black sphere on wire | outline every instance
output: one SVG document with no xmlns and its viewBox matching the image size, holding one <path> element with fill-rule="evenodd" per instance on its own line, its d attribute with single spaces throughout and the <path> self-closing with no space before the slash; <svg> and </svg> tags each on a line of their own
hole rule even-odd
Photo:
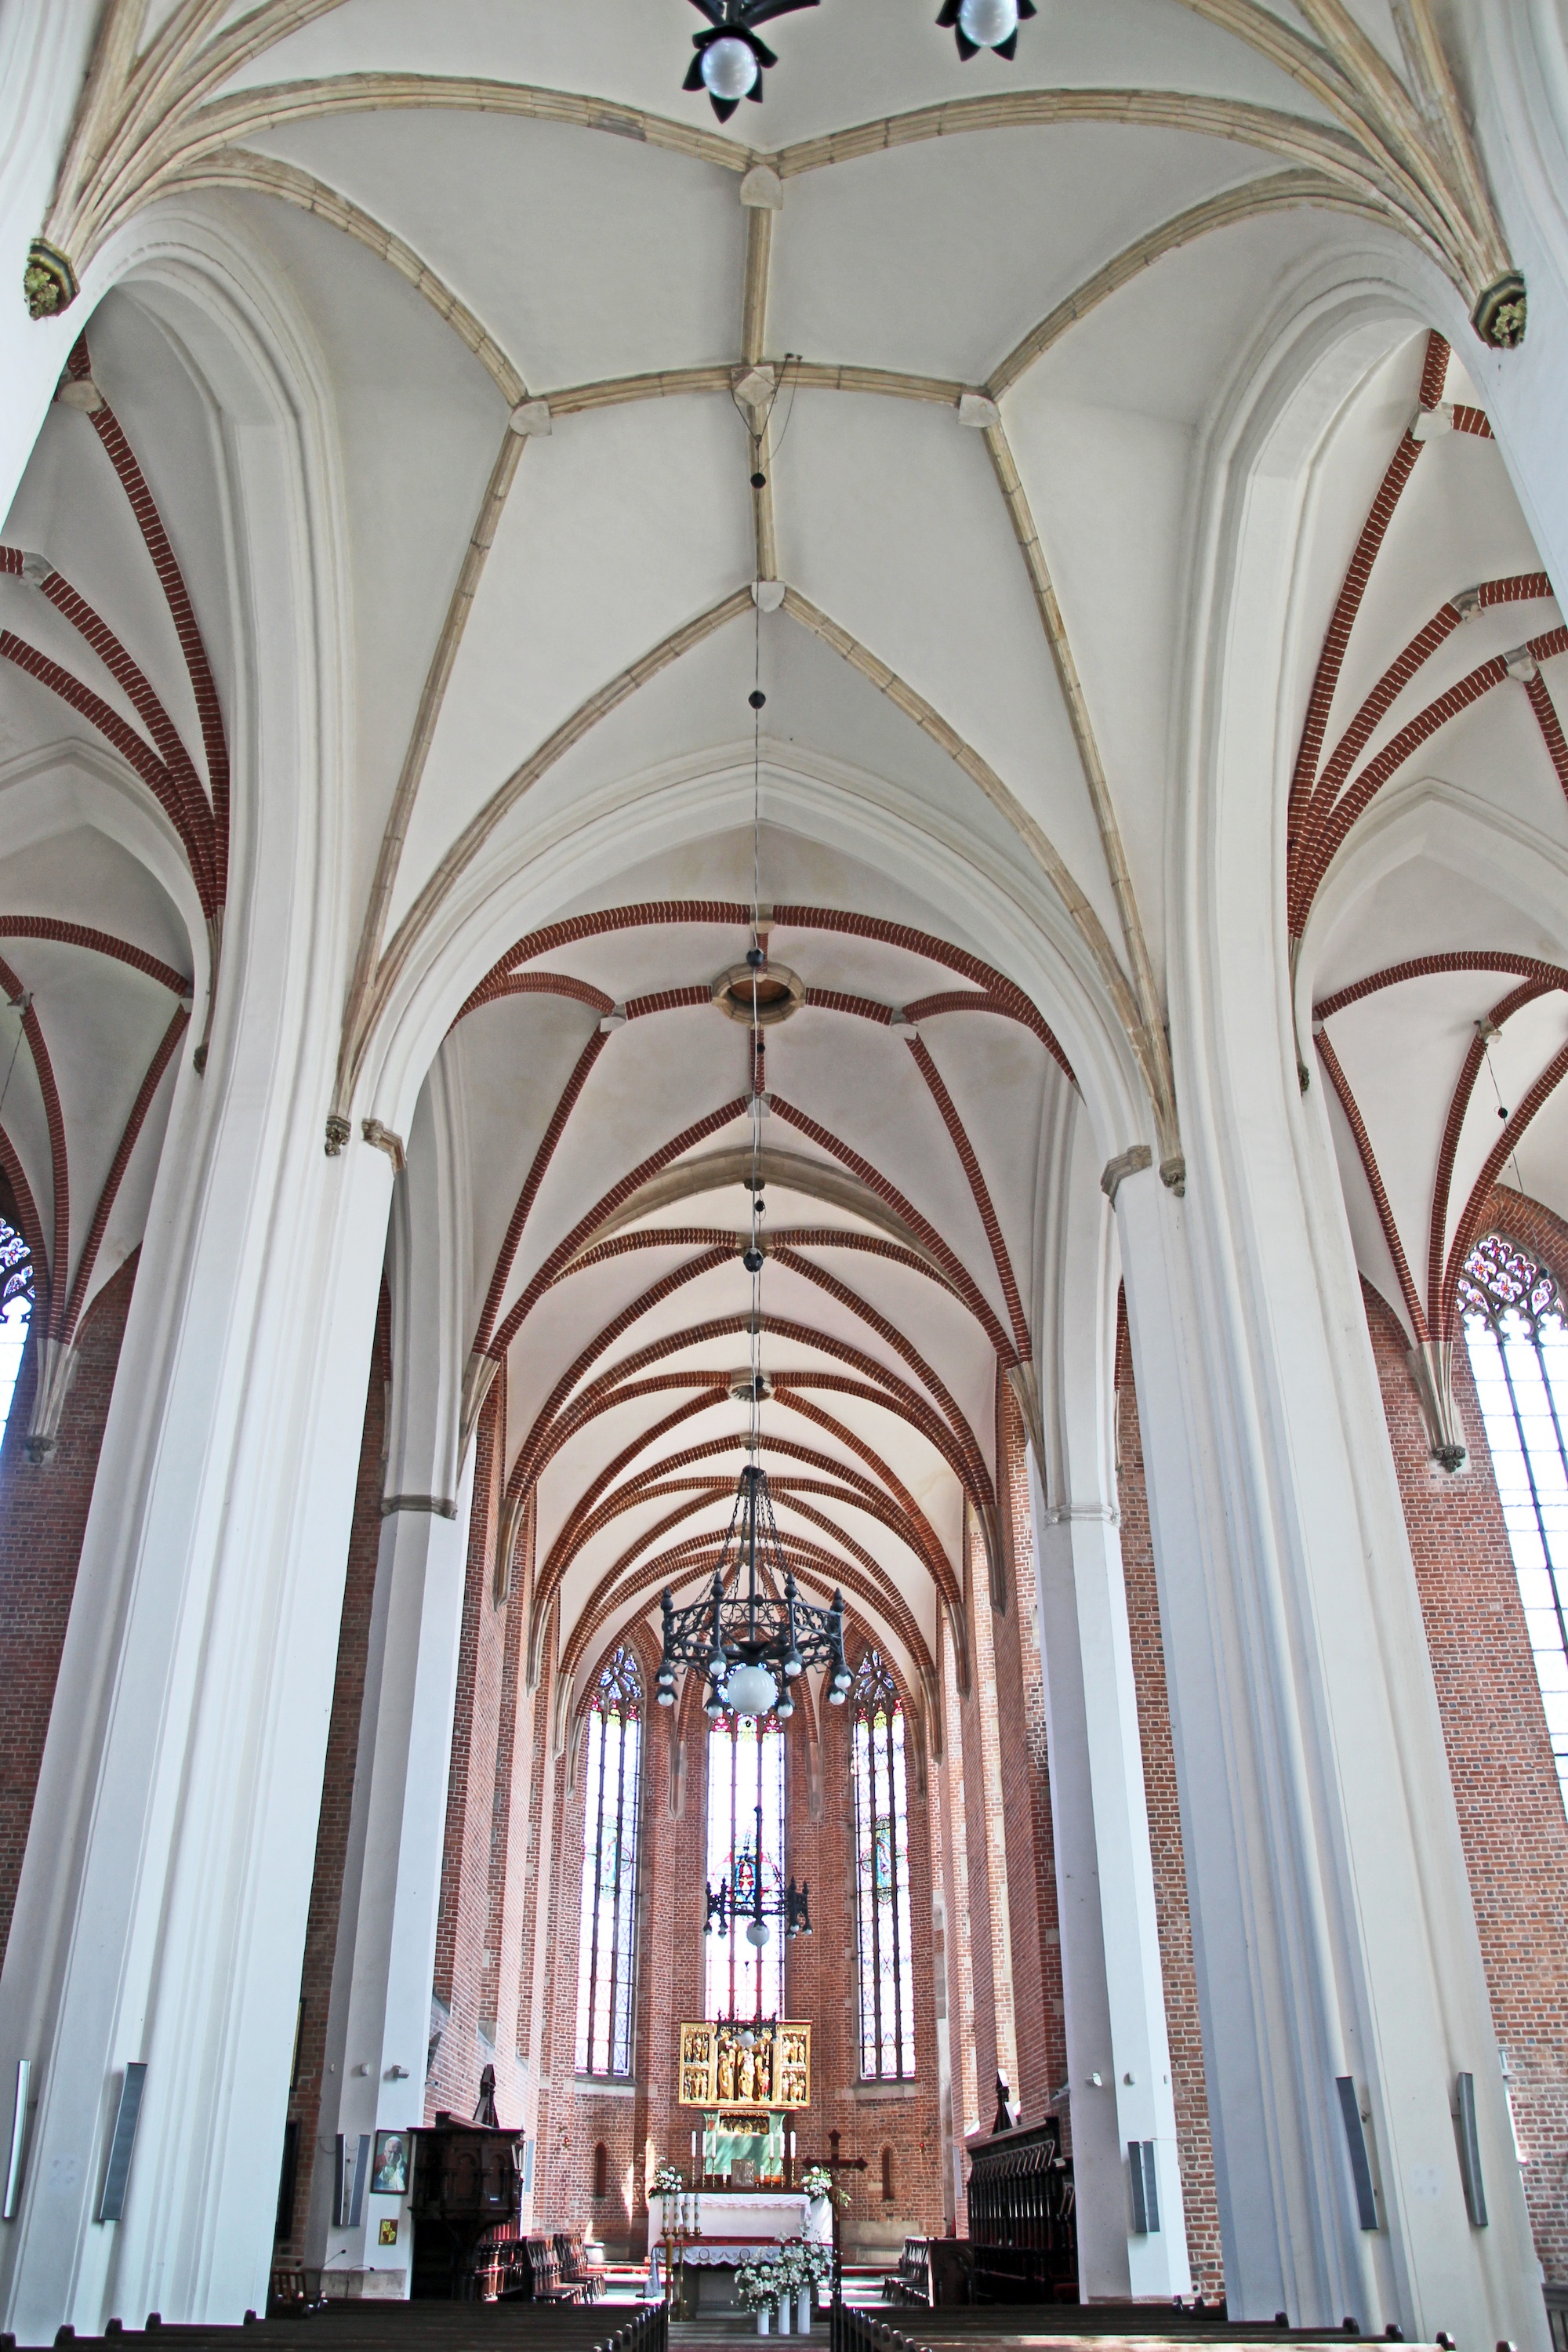
<svg viewBox="0 0 1568 2352">
<path fill-rule="evenodd" d="M 748 698 L 750 707 L 754 710 L 759 710 L 764 707 L 766 699 L 765 694 L 760 689 L 753 689 Z"/>
</svg>

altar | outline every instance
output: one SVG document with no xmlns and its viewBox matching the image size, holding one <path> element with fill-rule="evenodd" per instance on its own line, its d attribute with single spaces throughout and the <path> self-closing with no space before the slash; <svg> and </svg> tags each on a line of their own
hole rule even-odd
<svg viewBox="0 0 1568 2352">
<path fill-rule="evenodd" d="M 703 2190 L 648 2198 L 650 2294 L 656 2296 L 664 2293 L 663 2265 L 667 2209 L 669 2227 L 685 2232 L 676 2251 L 675 2261 L 700 2273 L 699 2305 L 706 2309 L 733 2306 L 733 2273 L 743 2264 L 775 2261 L 784 2242 L 795 2238 L 825 2244 L 831 2243 L 831 2217 L 827 2200 L 784 2190 L 721 2191 Z"/>
</svg>

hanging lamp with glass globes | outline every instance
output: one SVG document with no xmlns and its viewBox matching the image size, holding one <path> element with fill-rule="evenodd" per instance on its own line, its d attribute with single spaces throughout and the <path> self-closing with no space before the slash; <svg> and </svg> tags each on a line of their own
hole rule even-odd
<svg viewBox="0 0 1568 2352">
<path fill-rule="evenodd" d="M 764 1860 L 763 1849 L 763 1806 L 755 1807 L 755 1838 L 749 1850 L 742 1846 L 733 1856 L 728 1875 L 715 1885 L 711 1881 L 706 1886 L 707 1908 L 705 1933 L 724 1936 L 745 1921 L 745 1938 L 759 1952 L 771 1940 L 771 1920 L 780 1920 L 788 1937 L 813 1934 L 809 1907 L 809 1882 L 764 1885 Z"/>
<path fill-rule="evenodd" d="M 706 89 L 719 121 L 727 121 L 742 99 L 763 100 L 762 72 L 778 62 L 775 55 L 757 36 L 753 27 L 778 16 L 819 4 L 819 0 L 691 0 L 708 22 L 706 29 L 693 36 L 694 56 L 682 88 L 689 91 Z"/>
<path fill-rule="evenodd" d="M 705 1598 L 678 1609 L 668 1587 L 661 1599 L 663 1646 L 655 1691 L 660 1706 L 674 1705 L 678 1670 L 700 1672 L 710 1685 L 704 1709 L 714 1721 L 724 1716 L 790 1717 L 795 1709 L 790 1685 L 805 1670 L 819 1664 L 826 1669 L 828 1704 L 843 1705 L 852 1679 L 844 1655 L 842 1593 L 836 1591 L 829 1607 L 817 1607 L 801 1599 L 778 1535 L 766 1472 L 754 1457 L 742 1467 L 719 1563 Z"/>
<path fill-rule="evenodd" d="M 935 21 L 942 27 L 953 29 L 960 59 L 966 62 L 984 47 L 1010 60 L 1015 57 L 1020 20 L 1036 16 L 1035 0 L 945 0 Z"/>
</svg>

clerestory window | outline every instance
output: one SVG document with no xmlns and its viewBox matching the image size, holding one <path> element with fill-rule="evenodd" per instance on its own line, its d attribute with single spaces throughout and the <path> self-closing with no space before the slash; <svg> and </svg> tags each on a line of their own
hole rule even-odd
<svg viewBox="0 0 1568 2352">
<path fill-rule="evenodd" d="M 904 1706 L 894 1676 L 879 1653 L 869 1648 L 860 1662 L 852 1693 L 853 1781 L 855 1794 L 860 2075 L 867 2079 L 909 2079 L 915 2072 Z"/>
<path fill-rule="evenodd" d="M 709 1934 L 705 1945 L 706 2014 L 710 2019 L 777 2017 L 784 2013 L 784 1979 L 781 1927 L 776 1918 L 770 1922 L 770 1937 L 759 1951 L 746 1937 L 745 1920 L 759 1867 L 765 1895 L 776 1895 L 781 1882 L 784 1846 L 784 1747 L 783 1727 L 772 1719 L 719 1717 L 711 1724 L 708 1745 L 707 1880 L 715 1888 L 728 1880 L 733 1891 L 735 1917 L 726 1935 Z M 757 1850 L 757 1808 L 762 1810 L 762 1849 Z"/>
<path fill-rule="evenodd" d="M 575 2071 L 583 2074 L 628 2076 L 631 2072 L 643 1693 L 641 1675 L 633 1651 L 622 1644 L 605 1664 L 588 1706 Z"/>
<path fill-rule="evenodd" d="M 1559 1779 L 1568 1805 L 1568 1320 L 1554 1277 L 1504 1236 L 1493 1234 L 1479 1244 L 1468 1260 L 1457 1287 L 1480 1408 L 1503 1508 Z"/>
<path fill-rule="evenodd" d="M 21 1234 L 0 1217 L 0 1439 L 5 1434 L 27 1337 L 35 1293 L 35 1272 L 30 1252 Z"/>
</svg>

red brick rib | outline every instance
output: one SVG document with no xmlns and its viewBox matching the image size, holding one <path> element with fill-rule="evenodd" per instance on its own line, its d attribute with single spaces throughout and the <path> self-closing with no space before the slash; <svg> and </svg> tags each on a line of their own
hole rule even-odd
<svg viewBox="0 0 1568 2352">
<path fill-rule="evenodd" d="M 1071 1079 L 1071 1067 L 1052 1031 L 1026 992 L 980 959 L 946 941 L 910 927 L 850 911 L 790 905 L 774 907 L 774 921 L 780 927 L 836 932 L 903 948 L 973 981 L 993 1002 L 985 1008 L 1003 1013 L 1031 1029 Z M 608 933 L 668 924 L 744 927 L 749 934 L 752 909 L 742 903 L 708 900 L 644 901 L 571 918 L 522 937 L 495 963 L 460 1007 L 455 1021 L 503 992 L 511 969 L 563 945 Z M 959 999 L 941 1009 L 961 1009 Z"/>
<path fill-rule="evenodd" d="M 1374 796 L 1422 743 L 1506 678 L 1508 672 L 1505 658 L 1500 655 L 1471 671 L 1427 705 L 1370 761 L 1341 801 L 1305 855 L 1291 904 L 1290 930 L 1299 938 L 1325 871 L 1351 829 Z M 1561 625 L 1528 641 L 1526 650 L 1539 663 L 1568 649 L 1568 629 Z"/>
<path fill-rule="evenodd" d="M 1510 951 L 1453 950 L 1413 959 L 1384 968 L 1331 994 L 1314 1007 L 1314 1018 L 1324 1019 L 1374 992 L 1406 981 L 1452 971 L 1508 973 L 1539 982 L 1543 986 L 1568 987 L 1568 970 Z"/>
<path fill-rule="evenodd" d="M 63 1339 L 70 1230 L 68 1166 L 62 1108 L 53 1067 L 35 1004 L 29 1003 L 21 1017 L 46 1114 L 50 1144 L 53 1200 L 53 1247 L 50 1258 L 50 1338 Z M 24 996 L 23 985 L 8 963 L 0 958 L 0 983 L 14 1004 Z"/>
<path fill-rule="evenodd" d="M 758 1329 L 796 1341 L 851 1367 L 861 1378 L 847 1381 L 844 1375 L 775 1373 L 774 1390 L 803 1384 L 841 1390 L 894 1412 L 915 1427 L 942 1455 L 973 1501 L 988 1508 L 994 1502 L 992 1483 L 973 1433 L 964 1425 L 965 1444 L 934 1408 L 898 1374 L 847 1342 L 792 1320 L 763 1316 Z M 548 1428 L 542 1410 L 519 1453 L 508 1480 L 508 1494 L 521 1495 L 541 1476 L 550 1459 L 598 1411 L 625 1401 L 633 1391 L 622 1382 L 674 1354 L 710 1340 L 752 1331 L 749 1313 L 716 1318 L 649 1342 L 583 1388 Z M 729 1381 L 721 1376 L 712 1385 L 726 1388 Z"/>
<path fill-rule="evenodd" d="M 1450 358 L 1450 349 L 1443 336 L 1432 330 L 1428 334 L 1418 395 L 1421 407 L 1433 409 L 1441 402 Z"/>
<path fill-rule="evenodd" d="M 555 1247 L 536 1272 L 502 1324 L 482 1351 L 499 1358 L 504 1354 L 520 1326 L 569 1259 L 575 1255 L 589 1234 L 655 1173 L 721 1128 L 747 1113 L 750 1097 L 741 1097 L 712 1112 L 668 1140 L 609 1189 Z"/>
<path fill-rule="evenodd" d="M 912 1042 L 911 1053 L 952 1139 L 983 1223 L 1006 1306 L 1019 1360 L 1028 1361 L 1031 1357 L 1030 1335 L 1003 1234 L 974 1148 L 924 1042 L 917 1036 Z"/>
<path fill-rule="evenodd" d="M 173 777 L 153 751 L 106 702 L 68 671 L 9 630 L 0 631 L 0 656 L 9 660 L 79 713 L 129 761 L 151 790 L 179 835 L 205 916 L 215 911 L 209 866 L 201 838 L 194 833 L 184 799 Z"/>
<path fill-rule="evenodd" d="M 1423 447 L 1405 432 L 1401 438 L 1381 484 L 1350 562 L 1325 637 L 1309 701 L 1290 789 L 1288 812 L 1288 834 L 1292 843 L 1307 808 L 1331 709 L 1349 639 L 1371 572 L 1401 495 Z"/>
<path fill-rule="evenodd" d="M 1476 1079 L 1485 1055 L 1485 1039 L 1479 1025 L 1469 1044 L 1449 1105 L 1436 1168 L 1428 1246 L 1427 1286 L 1430 1323 L 1440 1338 L 1447 1337 L 1443 1302 L 1443 1271 L 1452 1173 Z M 1561 983 L 1554 977 L 1542 981 L 1527 979 L 1491 1006 L 1486 1017 L 1489 1024 L 1500 1027 L 1516 1012 Z"/>
<path fill-rule="evenodd" d="M 10 1183 L 22 1234 L 33 1264 L 35 1282 L 35 1312 L 47 1316 L 51 1294 L 51 1271 L 37 1203 L 21 1160 L 6 1130 L 0 1125 L 0 1166 Z"/>
<path fill-rule="evenodd" d="M 1016 1360 L 1016 1350 L 990 1306 L 952 1249 L 890 1181 L 839 1138 L 777 1095 L 772 1102 L 774 1113 L 837 1158 L 860 1178 L 889 1206 L 892 1208 L 942 1266 L 957 1291 L 983 1324 L 998 1355 L 1005 1361 Z"/>
<path fill-rule="evenodd" d="M 1325 1031 L 1317 1035 L 1318 1050 L 1350 1128 L 1418 1343 L 1424 1343 L 1428 1336 L 1426 1318 L 1410 1270 L 1363 1119 Z"/>
<path fill-rule="evenodd" d="M 1294 841 L 1294 856 L 1297 865 L 1307 852 L 1352 765 L 1393 701 L 1463 619 L 1458 606 L 1451 601 L 1445 603 L 1405 647 L 1368 694 L 1323 770 Z M 1500 578 L 1482 583 L 1478 593 L 1483 609 L 1518 602 L 1546 600 L 1553 593 L 1548 574 L 1540 572 Z"/>
<path fill-rule="evenodd" d="M 612 1011 L 614 1001 L 605 992 L 574 976 L 547 971 L 523 971 L 509 975 L 490 990 L 484 1001 L 488 1003 L 515 995 L 538 993 L 554 995 L 581 1002 L 603 1015 Z M 469 1009 L 477 1009 L 470 1001 L 454 1019 L 454 1028 Z"/>
<path fill-rule="evenodd" d="M 1498 1175 L 1535 1116 L 1568 1072 L 1568 1047 L 1566 1044 L 1543 1068 L 1508 1121 L 1473 1187 L 1458 1225 L 1443 1278 L 1440 1338 L 1453 1339 L 1458 1281 L 1491 1200 Z"/>
<path fill-rule="evenodd" d="M 1560 785 L 1568 797 L 1568 744 L 1545 681 L 1539 676 L 1526 681 L 1526 691 Z"/>
<path fill-rule="evenodd" d="M 490 1339 L 526 1222 L 572 1111 L 595 1063 L 606 1042 L 605 1033 L 595 1031 L 583 1049 L 552 1114 L 519 1195 L 498 1255 L 473 1342 L 473 1353 L 504 1353 L 504 1348 L 490 1348 Z"/>
<path fill-rule="evenodd" d="M 215 885 L 212 813 L 197 772 L 163 703 L 144 674 L 101 617 L 57 570 L 41 583 L 41 593 L 83 638 L 121 688 L 145 726 L 185 806 L 193 837 L 202 841 L 208 888 Z"/>
<path fill-rule="evenodd" d="M 135 457 L 111 408 L 105 402 L 90 418 L 124 491 L 159 579 L 184 654 L 203 735 L 214 819 L 214 871 L 217 901 L 221 906 L 226 896 L 230 782 L 228 752 L 221 709 L 207 654 L 187 589 L 157 508 Z M 91 370 L 84 335 L 72 350 L 71 373 L 86 376 Z"/>
<path fill-rule="evenodd" d="M 62 1336 L 68 1343 L 79 1319 L 106 1226 L 129 1162 L 161 1081 L 190 1019 L 187 1008 L 178 1006 L 147 1069 L 110 1169 L 73 1278 Z"/>
<path fill-rule="evenodd" d="M 41 940 L 86 948 L 117 960 L 155 980 L 177 996 L 189 995 L 193 983 L 191 980 L 147 951 L 94 928 L 45 917 L 0 914 L 0 938 Z"/>
<path fill-rule="evenodd" d="M 955 1432 L 963 1438 L 967 1426 L 955 1399 L 912 1341 L 864 1298 L 829 1273 L 785 1247 L 775 1252 L 779 1265 L 804 1276 L 868 1325 L 900 1357 L 935 1401 Z M 972 1468 L 984 1476 L 984 1464 L 977 1446 L 971 1441 Z"/>
</svg>

